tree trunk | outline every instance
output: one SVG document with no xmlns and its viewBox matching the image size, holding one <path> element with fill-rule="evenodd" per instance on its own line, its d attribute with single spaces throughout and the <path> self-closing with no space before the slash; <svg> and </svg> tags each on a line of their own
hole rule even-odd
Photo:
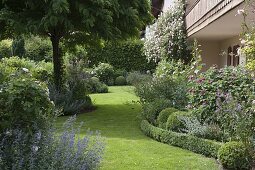
<svg viewBox="0 0 255 170">
<path fill-rule="evenodd" d="M 55 87 L 58 92 L 61 92 L 63 85 L 63 61 L 60 47 L 59 46 L 60 41 L 60 37 L 53 35 L 51 35 L 51 39 L 53 50 L 53 57 L 54 73 L 54 81 Z"/>
</svg>

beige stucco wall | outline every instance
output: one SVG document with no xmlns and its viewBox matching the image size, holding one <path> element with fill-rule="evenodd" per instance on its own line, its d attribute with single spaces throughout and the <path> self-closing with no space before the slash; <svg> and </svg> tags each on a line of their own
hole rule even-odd
<svg viewBox="0 0 255 170">
<path fill-rule="evenodd" d="M 232 37 L 232 38 L 220 41 L 204 40 L 198 40 L 198 44 L 199 43 L 202 57 L 202 61 L 205 65 L 204 69 L 202 70 L 206 70 L 210 68 L 211 66 L 216 65 L 220 68 L 225 67 L 227 64 L 227 55 L 228 47 L 230 47 L 231 45 L 232 49 L 235 45 L 240 45 L 240 38 L 241 37 L 237 36 Z M 241 55 L 240 58 L 240 65 L 245 65 L 246 61 L 246 59 L 244 55 Z"/>
<path fill-rule="evenodd" d="M 204 69 L 202 70 L 206 70 L 208 69 L 214 65 L 220 65 L 220 45 L 218 41 L 204 41 L 206 40 L 200 41 L 198 39 L 198 42 L 200 46 L 199 49 L 200 47 L 202 57 L 202 61 L 205 65 Z"/>
<path fill-rule="evenodd" d="M 229 47 L 231 46 L 232 48 L 236 45 L 239 45 L 240 47 L 240 36 L 237 36 L 233 37 L 229 39 L 224 40 L 220 42 L 220 49 L 222 53 L 223 51 L 225 55 L 221 56 L 221 62 L 220 60 L 221 65 L 219 66 L 223 67 L 227 65 L 227 52 Z M 245 65 L 246 61 L 246 59 L 244 55 L 241 55 L 240 58 L 240 65 Z"/>
</svg>

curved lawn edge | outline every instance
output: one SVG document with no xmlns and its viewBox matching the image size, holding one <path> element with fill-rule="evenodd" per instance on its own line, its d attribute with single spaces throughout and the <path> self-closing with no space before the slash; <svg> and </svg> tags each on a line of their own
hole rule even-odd
<svg viewBox="0 0 255 170">
<path fill-rule="evenodd" d="M 146 120 L 142 120 L 141 123 L 141 129 L 144 134 L 160 142 L 186 149 L 196 153 L 201 154 L 208 157 L 212 157 L 217 159 L 218 152 L 219 148 L 224 144 L 222 143 L 210 140 L 200 138 L 190 135 L 182 133 L 172 132 L 174 131 L 169 131 L 156 127 L 152 125 Z"/>
</svg>

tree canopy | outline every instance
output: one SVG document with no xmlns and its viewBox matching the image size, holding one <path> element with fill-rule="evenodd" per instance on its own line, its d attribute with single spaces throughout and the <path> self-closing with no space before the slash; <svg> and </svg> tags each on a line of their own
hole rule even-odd
<svg viewBox="0 0 255 170">
<path fill-rule="evenodd" d="M 89 44 L 97 42 L 101 39 L 110 40 L 124 39 L 134 36 L 139 36 L 140 30 L 151 20 L 150 5 L 149 0 L 69 0 L 2 0 L 0 7 L 0 20 L 2 35 L 10 35 L 10 30 L 15 30 L 15 33 L 19 34 L 24 33 L 30 33 L 45 36 L 49 36 L 52 42 L 53 50 L 53 57 L 55 81 L 55 85 L 60 88 L 62 81 L 62 73 L 63 75 L 61 59 L 62 55 L 59 45 L 61 41 L 69 42 L 70 44 L 79 43 L 85 43 Z"/>
</svg>

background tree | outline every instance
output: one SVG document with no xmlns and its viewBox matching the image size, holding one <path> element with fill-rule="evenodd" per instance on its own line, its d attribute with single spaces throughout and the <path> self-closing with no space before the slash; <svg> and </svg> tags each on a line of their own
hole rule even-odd
<svg viewBox="0 0 255 170">
<path fill-rule="evenodd" d="M 25 41 L 23 37 L 21 36 L 17 36 L 17 37 L 13 39 L 12 46 L 12 54 L 13 56 L 17 56 L 21 58 L 25 55 Z"/>
<path fill-rule="evenodd" d="M 148 0 L 87 0 L 85 1 L 77 0 L 2 0 L 0 6 L 0 21 L 5 28 L 11 27 L 15 32 L 22 33 L 31 33 L 50 37 L 52 43 L 53 51 L 54 75 L 54 79 L 57 90 L 61 92 L 61 87 L 63 83 L 63 73 L 62 52 L 60 46 L 60 42 L 66 42 L 70 44 L 86 43 L 89 44 L 100 42 L 100 39 L 111 40 L 124 39 L 131 36 L 139 36 L 140 31 L 151 19 L 150 8 L 150 4 Z"/>
</svg>

